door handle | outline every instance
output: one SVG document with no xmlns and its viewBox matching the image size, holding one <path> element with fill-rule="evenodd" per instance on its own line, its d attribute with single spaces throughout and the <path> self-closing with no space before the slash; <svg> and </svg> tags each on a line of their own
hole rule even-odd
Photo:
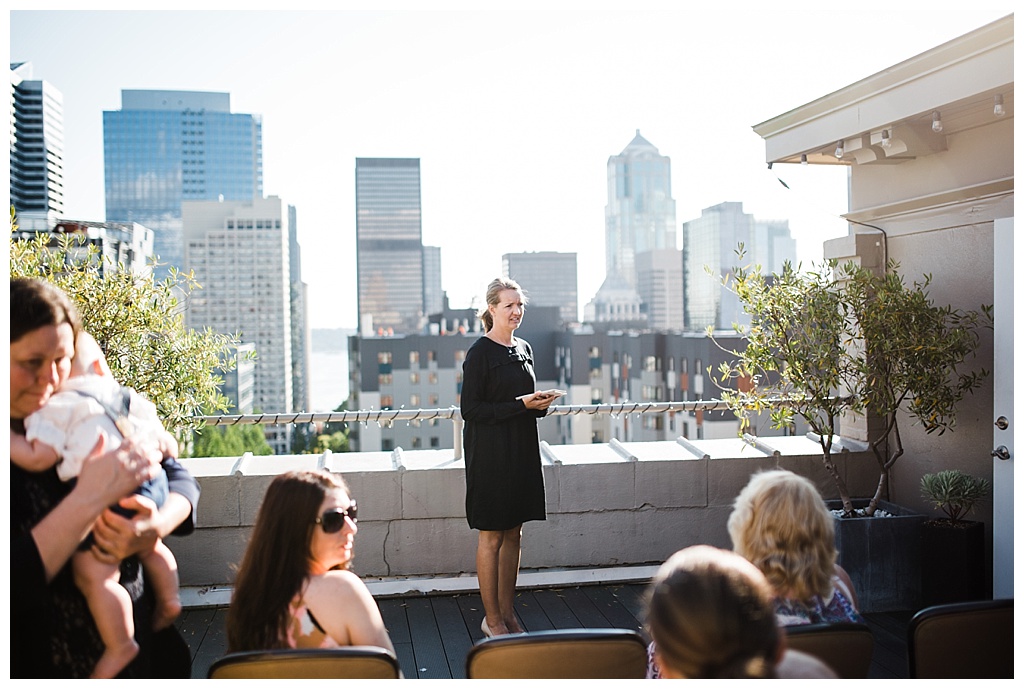
<svg viewBox="0 0 1024 689">
<path fill-rule="evenodd" d="M 1010 457 L 1010 453 L 1006 447 L 1007 446 L 999 445 L 995 450 L 991 452 L 991 457 L 996 457 L 1002 460 L 1008 460 Z"/>
</svg>

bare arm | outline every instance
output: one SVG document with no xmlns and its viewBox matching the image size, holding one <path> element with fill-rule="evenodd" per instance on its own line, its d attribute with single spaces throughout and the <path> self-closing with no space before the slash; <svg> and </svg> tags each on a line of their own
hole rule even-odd
<svg viewBox="0 0 1024 689">
<path fill-rule="evenodd" d="M 102 439 L 90 457 L 85 460 L 75 488 L 32 529 L 31 534 L 43 564 L 47 581 L 51 581 L 75 551 L 79 544 L 89 532 L 97 518 L 110 503 L 152 477 L 158 468 L 149 457 L 135 448 L 127 441 L 113 451 L 103 452 Z"/>
<path fill-rule="evenodd" d="M 30 441 L 24 436 L 17 433 L 11 431 L 10 445 L 11 461 L 22 469 L 32 472 L 40 472 L 51 468 L 57 464 L 59 457 L 56 451 L 48 445 L 37 440 Z"/>
</svg>

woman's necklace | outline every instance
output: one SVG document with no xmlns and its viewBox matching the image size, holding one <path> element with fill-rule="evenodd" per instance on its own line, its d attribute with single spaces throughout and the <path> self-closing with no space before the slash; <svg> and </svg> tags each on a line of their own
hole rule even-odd
<svg viewBox="0 0 1024 689">
<path fill-rule="evenodd" d="M 507 341 L 503 341 L 496 336 L 491 334 L 492 331 L 485 335 L 494 342 L 508 349 L 510 354 L 516 353 L 517 345 L 512 335 L 509 336 Z"/>
</svg>

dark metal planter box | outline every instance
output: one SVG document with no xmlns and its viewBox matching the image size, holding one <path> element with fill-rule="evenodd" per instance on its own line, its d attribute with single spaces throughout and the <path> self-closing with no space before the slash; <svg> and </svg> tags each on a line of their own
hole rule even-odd
<svg viewBox="0 0 1024 689">
<path fill-rule="evenodd" d="M 926 606 L 980 600 L 990 597 L 987 583 L 985 555 L 985 531 L 983 522 L 966 520 L 958 527 L 950 526 L 947 519 L 926 520 L 921 527 L 922 590 L 922 604 Z"/>
<path fill-rule="evenodd" d="M 878 507 L 894 516 L 842 518 L 835 518 L 835 535 L 839 564 L 850 574 L 861 612 L 916 611 L 921 608 L 921 568 L 920 529 L 927 516 L 881 500 Z M 826 501 L 829 509 L 841 509 L 841 502 L 837 500 Z M 854 499 L 854 508 L 865 508 L 870 501 Z"/>
</svg>

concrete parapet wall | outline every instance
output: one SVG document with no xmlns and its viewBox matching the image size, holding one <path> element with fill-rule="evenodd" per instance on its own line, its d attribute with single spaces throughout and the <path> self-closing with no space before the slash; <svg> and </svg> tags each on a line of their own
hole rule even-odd
<svg viewBox="0 0 1024 689">
<path fill-rule="evenodd" d="M 808 438 L 769 438 L 772 448 L 755 449 L 738 439 L 554 446 L 546 447 L 544 469 L 548 520 L 524 525 L 522 567 L 533 569 L 658 564 L 680 548 L 699 543 L 730 547 L 726 524 L 735 497 L 754 472 L 779 466 L 810 477 L 828 499 L 838 496 L 822 465 L 819 445 Z M 181 460 L 202 485 L 197 531 L 191 537 L 167 539 L 178 560 L 183 587 L 231 586 L 266 489 L 275 476 L 288 470 L 324 468 L 342 474 L 360 506 L 354 571 L 362 577 L 456 576 L 475 572 L 476 534 L 466 525 L 464 461 L 453 459 L 451 450 L 422 451 L 228 458 L 198 458 Z M 855 496 L 872 494 L 877 477 L 874 459 L 865 453 L 838 452 L 834 458 Z"/>
</svg>

